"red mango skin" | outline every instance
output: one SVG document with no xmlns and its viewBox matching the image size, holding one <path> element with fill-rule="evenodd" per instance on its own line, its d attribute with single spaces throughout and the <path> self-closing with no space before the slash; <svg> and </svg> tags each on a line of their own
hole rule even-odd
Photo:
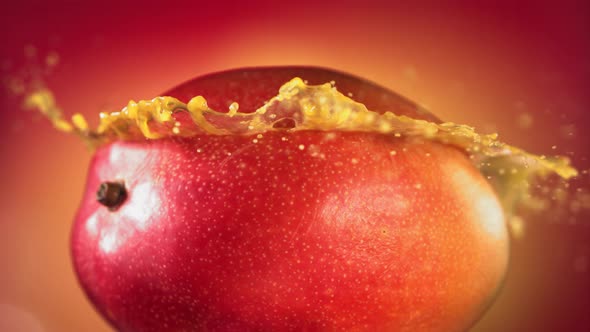
<svg viewBox="0 0 590 332">
<path fill-rule="evenodd" d="M 461 331 L 472 325 L 487 307 L 501 283 L 508 260 L 508 241 L 501 207 L 492 189 L 463 153 L 452 147 L 429 141 L 393 137 L 370 133 L 305 131 L 295 132 L 281 131 L 264 133 L 262 138 L 247 136 L 200 136 L 136 142 L 118 141 L 97 149 L 90 168 L 86 191 L 73 227 L 72 248 L 74 265 L 83 288 L 100 313 L 119 331 Z M 282 73 L 280 69 L 259 69 L 256 81 L 264 88 L 254 96 L 263 101 L 275 95 L 280 85 L 294 76 L 323 81 L 330 72 L 340 88 L 340 74 L 311 68 L 281 68 L 287 73 L 274 82 L 273 70 Z M 105 181 L 124 181 L 129 196 L 117 210 L 110 210 L 96 201 L 96 189 Z M 193 83 L 197 87 L 191 95 L 208 95 L 205 87 L 213 76 L 223 90 L 240 79 L 224 78 L 225 72 L 188 83 L 177 89 L 180 99 Z M 388 91 L 347 75 L 352 90 L 355 80 L 372 98 Z M 254 90 L 238 85 L 234 92 L 246 100 Z M 224 104 L 223 93 L 208 99 L 210 104 Z M 239 103 L 248 110 L 257 103 Z M 250 76 L 238 71 L 230 73 L 239 77 Z M 390 99 L 403 103 L 403 99 L 391 94 Z"/>
</svg>

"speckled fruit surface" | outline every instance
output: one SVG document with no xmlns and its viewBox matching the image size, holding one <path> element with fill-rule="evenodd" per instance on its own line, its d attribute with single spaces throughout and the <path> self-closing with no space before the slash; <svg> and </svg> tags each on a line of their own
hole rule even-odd
<svg viewBox="0 0 590 332">
<path fill-rule="evenodd" d="M 72 245 L 74 265 L 83 288 L 100 313 L 120 331 L 457 331 L 466 329 L 479 317 L 494 295 L 506 269 L 508 241 L 501 208 L 493 190 L 460 150 L 431 141 L 402 139 L 373 133 L 305 131 L 276 131 L 257 136 L 223 136 L 203 135 L 187 138 L 113 142 L 98 149 L 90 167 L 86 190 L 73 228 Z M 379 111 L 389 110 L 431 120 L 436 118 L 420 112 L 410 103 L 384 89 L 354 77 L 315 68 L 278 68 L 240 70 L 207 76 L 182 85 L 168 94 L 183 99 L 202 93 L 213 107 L 224 108 L 236 99 L 243 110 L 253 110 L 276 93 L 281 84 L 297 75 L 318 84 L 334 80 L 341 91 L 354 93 L 356 99 Z M 95 193 L 104 182 L 124 183 L 127 196 L 117 208 L 108 208 L 98 202 Z"/>
</svg>

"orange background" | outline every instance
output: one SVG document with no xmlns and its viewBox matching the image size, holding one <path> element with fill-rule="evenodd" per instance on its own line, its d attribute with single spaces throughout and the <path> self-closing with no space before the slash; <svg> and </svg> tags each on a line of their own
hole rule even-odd
<svg viewBox="0 0 590 332">
<path fill-rule="evenodd" d="M 579 169 L 589 169 L 590 123 L 590 4 L 585 1 L 563 1 L 475 5 L 468 2 L 451 6 L 425 4 L 399 5 L 362 1 L 316 4 L 304 1 L 281 3 L 270 1 L 246 5 L 212 3 L 184 6 L 136 4 L 75 6 L 71 4 L 22 2 L 2 6 L 0 62 L 3 80 L 24 69 L 24 48 L 28 44 L 36 46 L 39 59 L 56 50 L 61 61 L 46 81 L 67 113 L 80 112 L 95 120 L 97 110 L 118 110 L 130 99 L 148 99 L 190 78 L 209 72 L 243 66 L 302 64 L 331 67 L 366 77 L 427 106 L 442 119 L 470 124 L 485 132 L 498 131 L 504 140 L 539 154 L 568 154 Z M 90 154 L 79 140 L 54 131 L 40 116 L 19 110 L 18 101 L 3 90 L 0 113 L 0 330 L 27 331 L 109 331 L 107 324 L 95 313 L 78 286 L 71 268 L 68 245 L 70 225 L 82 192 Z M 568 215 L 558 221 L 541 218 L 527 222 L 525 237 L 512 243 L 511 265 L 502 294 L 473 331 L 590 331 L 590 215 L 584 213 Z M 590 180 L 585 174 L 575 184 L 588 187 Z M 520 126 L 522 118 L 533 119 L 528 128 Z"/>
</svg>

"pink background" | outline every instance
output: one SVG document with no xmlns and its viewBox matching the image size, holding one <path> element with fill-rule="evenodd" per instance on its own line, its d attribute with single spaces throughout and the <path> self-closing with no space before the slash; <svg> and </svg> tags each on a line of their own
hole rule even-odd
<svg viewBox="0 0 590 332">
<path fill-rule="evenodd" d="M 590 3 L 583 1 L 546 1 L 480 5 L 469 4 L 449 6 L 426 4 L 399 5 L 362 1 L 316 4 L 304 1 L 284 3 L 269 1 L 248 5 L 202 3 L 189 6 L 130 4 L 78 6 L 56 2 L 41 3 L 27 2 L 2 5 L 0 61 L 3 80 L 23 68 L 25 44 L 36 45 L 39 59 L 55 50 L 61 61 L 47 81 L 67 113 L 82 112 L 95 123 L 97 111 L 120 109 L 130 99 L 148 99 L 192 77 L 214 71 L 245 66 L 299 64 L 325 66 L 353 73 L 380 83 L 428 107 L 442 119 L 473 125 L 483 132 L 498 131 L 504 140 L 539 154 L 568 154 L 579 169 L 590 169 L 588 157 L 590 138 L 590 43 Z M 70 227 L 83 187 L 90 154 L 79 140 L 54 131 L 40 116 L 20 110 L 16 99 L 3 92 L 0 113 L 0 330 L 25 331 L 106 331 L 110 330 L 85 299 L 71 269 L 68 244 Z M 561 220 L 528 220 L 525 237 L 513 242 L 510 271 L 499 298 L 473 331 L 590 331 L 590 215 L 586 213 L 567 215 Z M 529 129 L 518 125 L 524 116 L 533 119 Z M 582 175 L 575 185 L 590 186 L 588 175 Z"/>
</svg>

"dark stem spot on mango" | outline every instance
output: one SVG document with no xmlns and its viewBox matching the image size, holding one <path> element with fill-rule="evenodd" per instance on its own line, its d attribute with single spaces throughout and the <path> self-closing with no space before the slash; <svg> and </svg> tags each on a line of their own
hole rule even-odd
<svg viewBox="0 0 590 332">
<path fill-rule="evenodd" d="M 100 184 L 100 185 L 96 195 L 97 201 L 101 204 L 107 207 L 111 210 L 117 209 L 125 200 L 127 196 L 127 192 L 124 184 L 117 182 L 104 182 Z"/>
</svg>

